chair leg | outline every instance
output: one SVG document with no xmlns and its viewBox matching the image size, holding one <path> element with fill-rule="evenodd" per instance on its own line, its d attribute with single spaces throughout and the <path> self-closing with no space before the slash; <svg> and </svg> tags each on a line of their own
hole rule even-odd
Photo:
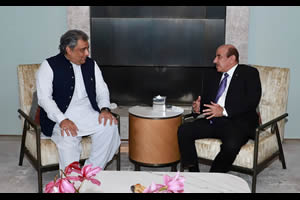
<svg viewBox="0 0 300 200">
<path fill-rule="evenodd" d="M 120 167 L 121 159 L 120 147 L 119 150 L 117 157 L 117 171 L 120 171 L 121 165 Z"/>
<path fill-rule="evenodd" d="M 259 131 L 257 131 L 255 137 L 254 149 L 253 162 L 253 167 L 252 184 L 252 188 L 251 192 L 254 193 L 256 192 L 256 187 L 257 171 L 258 156 L 259 140 Z"/>
<path fill-rule="evenodd" d="M 256 184 L 257 174 L 256 169 L 253 174 L 252 181 L 252 188 L 251 192 L 254 193 L 256 193 Z"/>
<path fill-rule="evenodd" d="M 172 172 L 176 172 L 177 170 L 177 164 L 178 163 L 174 164 L 171 166 L 171 170 Z"/>
<path fill-rule="evenodd" d="M 38 179 L 38 189 L 39 193 L 42 193 L 43 192 L 42 183 L 42 173 L 41 168 L 39 165 L 37 169 Z"/>
<path fill-rule="evenodd" d="M 36 147 L 37 153 L 37 165 L 38 181 L 38 187 L 39 193 L 40 193 L 44 192 L 42 190 L 42 171 L 41 167 L 42 169 L 41 158 L 41 144 L 40 137 L 41 133 L 40 128 L 39 129 L 35 129 L 36 133 L 36 145 L 37 149 Z"/>
<path fill-rule="evenodd" d="M 27 122 L 28 121 L 24 120 L 24 124 L 23 129 L 22 138 L 20 151 L 19 162 L 19 166 L 22 166 L 23 162 L 24 155 L 25 151 L 25 142 L 27 130 Z"/>
<path fill-rule="evenodd" d="M 279 131 L 277 124 L 276 122 L 275 127 L 275 131 L 277 139 L 279 151 L 279 158 L 282 163 L 283 170 L 284 169 L 286 169 L 286 164 L 283 150 L 280 136 Z"/>
</svg>

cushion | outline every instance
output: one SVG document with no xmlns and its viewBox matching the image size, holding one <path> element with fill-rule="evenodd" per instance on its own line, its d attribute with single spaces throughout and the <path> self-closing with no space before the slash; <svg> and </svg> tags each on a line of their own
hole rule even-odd
<svg viewBox="0 0 300 200">
<path fill-rule="evenodd" d="M 221 141 L 218 139 L 207 138 L 205 139 L 199 139 L 195 141 L 195 144 L 198 157 L 204 158 L 206 159 L 213 160 L 220 150 Z M 277 143 L 276 134 L 270 134 L 269 130 L 262 133 L 261 133 L 260 137 L 258 157 L 258 164 L 259 164 L 268 158 L 275 152 L 278 150 L 278 145 L 273 145 Z M 254 141 L 250 139 L 241 149 L 234 162 L 234 165 L 248 168 L 252 168 L 253 166 L 254 154 L 253 155 L 254 149 Z"/>
<path fill-rule="evenodd" d="M 56 164 L 59 162 L 59 158 L 57 149 L 55 143 L 50 139 L 41 139 L 41 147 L 42 145 L 41 152 L 41 165 L 43 166 L 51 164 Z M 26 147 L 33 156 L 35 158 L 37 158 L 36 143 L 36 135 L 33 130 L 28 130 L 26 136 L 25 145 Z M 80 159 L 87 159 L 89 156 L 91 149 L 91 137 L 88 137 L 84 136 L 81 141 L 82 147 L 82 151 L 80 157 Z"/>
</svg>

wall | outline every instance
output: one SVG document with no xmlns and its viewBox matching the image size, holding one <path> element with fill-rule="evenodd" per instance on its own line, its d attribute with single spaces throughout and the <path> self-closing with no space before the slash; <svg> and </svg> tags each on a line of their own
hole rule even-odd
<svg viewBox="0 0 300 200">
<path fill-rule="evenodd" d="M 6 7 L 0 6 L 0 25 L 1 29 L 0 34 L 1 41 L 0 52 L 1 57 L 0 62 L 0 89 L 1 93 L 0 114 L 0 134 L 8 134 L 17 135 L 21 133 L 21 126 L 20 121 L 17 117 L 17 110 L 19 106 L 19 101 L 16 69 L 18 64 L 35 63 L 39 63 L 47 57 L 56 54 L 58 50 L 59 37 L 68 29 L 67 24 L 67 9 L 65 6 L 41 7 L 36 6 L 16 7 Z M 300 18 L 300 7 L 258 7 L 249 7 L 250 13 L 249 13 L 248 54 L 248 63 L 274 66 L 287 67 L 291 69 L 288 109 L 289 117 L 285 133 L 285 138 L 300 138 L 300 134 L 297 131 L 297 114 L 300 110 L 298 102 L 300 91 L 299 82 L 297 77 L 300 77 L 300 67 L 298 63 L 299 52 L 297 47 L 300 47 L 300 29 L 298 21 Z"/>
<path fill-rule="evenodd" d="M 67 10 L 65 6 L 60 7 L 56 6 L 0 6 L 0 28 L 1 26 L 0 37 L 1 42 L 0 49 L 0 71 L 0 89 L 1 93 L 0 114 L 0 134 L 11 135 L 21 134 L 21 123 L 17 116 L 17 110 L 19 107 L 19 98 L 17 81 L 17 65 L 22 64 L 41 63 L 44 59 L 57 53 L 58 53 L 59 38 L 67 29 Z"/>
<path fill-rule="evenodd" d="M 287 111 L 289 115 L 285 130 L 285 138 L 300 138 L 300 134 L 298 130 L 298 125 L 299 121 L 297 116 L 300 111 L 299 101 L 300 97 L 300 88 L 299 84 L 300 70 L 299 56 L 300 38 L 300 28 L 299 24 L 300 14 L 300 7 L 298 6 L 291 7 L 291 6 L 278 7 L 266 6 L 268 7 L 260 6 L 253 7 L 250 7 L 248 45 L 248 62 L 251 64 L 255 64 L 290 68 L 290 82 Z"/>
</svg>

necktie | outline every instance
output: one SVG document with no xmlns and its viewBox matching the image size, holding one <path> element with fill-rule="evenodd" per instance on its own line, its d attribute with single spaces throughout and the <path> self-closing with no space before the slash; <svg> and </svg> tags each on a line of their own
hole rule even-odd
<svg viewBox="0 0 300 200">
<path fill-rule="evenodd" d="M 225 72 L 224 77 L 221 82 L 219 86 L 219 89 L 218 89 L 216 97 L 214 102 L 217 103 L 217 102 L 225 90 L 227 83 L 227 77 L 230 76 L 226 73 Z"/>
<path fill-rule="evenodd" d="M 218 103 L 217 102 L 225 90 L 227 83 L 227 77 L 230 76 L 226 73 L 225 72 L 224 77 L 221 82 L 219 86 L 219 89 L 218 89 L 216 97 L 214 103 Z M 213 117 L 210 121 L 210 124 L 213 124 L 214 123 L 214 119 Z"/>
</svg>

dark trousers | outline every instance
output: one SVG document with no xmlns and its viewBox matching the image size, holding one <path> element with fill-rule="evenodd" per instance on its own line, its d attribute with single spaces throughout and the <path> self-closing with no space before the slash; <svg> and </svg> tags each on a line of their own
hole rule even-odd
<svg viewBox="0 0 300 200">
<path fill-rule="evenodd" d="M 219 139 L 223 142 L 220 147 L 220 151 L 217 155 L 213 162 L 211 167 L 210 172 L 228 172 L 231 166 L 240 150 L 243 145 L 247 143 L 248 139 L 252 137 L 254 130 L 252 132 L 244 128 L 244 129 L 238 126 L 233 124 L 230 120 L 224 120 L 221 118 L 211 124 L 209 120 L 203 119 L 198 119 L 193 122 L 189 122 L 181 125 L 178 130 L 178 139 L 179 147 L 181 155 L 181 164 L 185 167 L 198 164 L 198 159 L 195 146 L 195 140 L 205 138 L 215 138 Z"/>
</svg>

